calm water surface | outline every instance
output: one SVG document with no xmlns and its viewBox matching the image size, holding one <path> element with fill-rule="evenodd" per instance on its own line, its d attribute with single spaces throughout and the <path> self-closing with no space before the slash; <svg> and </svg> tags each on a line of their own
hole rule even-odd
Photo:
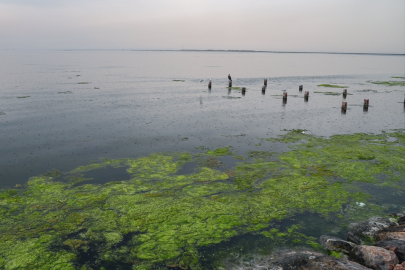
<svg viewBox="0 0 405 270">
<path fill-rule="evenodd" d="M 305 129 L 307 133 L 319 136 L 365 132 L 375 133 L 405 128 L 404 86 L 393 86 L 371 83 L 378 81 L 404 81 L 405 72 L 405 56 L 280 53 L 214 52 L 70 51 L 44 52 L 15 52 L 1 51 L 0 67 L 0 189 L 26 183 L 29 178 L 55 169 L 65 172 L 101 158 L 134 158 L 164 151 L 188 151 L 196 154 L 201 149 L 232 146 L 234 152 L 243 155 L 249 150 L 266 151 L 284 151 L 285 147 L 278 143 L 260 144 L 262 138 L 274 137 L 292 129 Z M 272 242 L 262 236 L 245 234 L 216 245 L 200 249 L 202 259 L 208 264 L 224 254 L 236 254 L 271 249 Z M 294 216 L 292 220 L 275 221 L 281 229 L 287 228 L 298 221 L 305 223 L 305 233 L 317 237 L 326 230 L 344 237 L 344 232 L 333 223 L 321 222 L 318 214 L 304 213 Z M 361 189 L 372 195 L 374 201 L 393 211 L 404 210 L 403 191 L 375 187 L 363 182 Z M 83 177 L 92 178 L 87 184 L 101 184 L 111 181 L 127 180 L 129 176 L 125 168 L 113 170 L 108 167 L 86 173 Z M 229 72 L 233 77 L 233 87 L 247 87 L 244 96 L 238 89 L 227 89 Z M 318 87 L 321 84 L 336 84 L 347 88 L 348 94 L 346 98 L 341 95 L 343 88 Z M 235 159 L 223 156 L 224 170 L 235 166 Z M 186 174 L 198 164 L 192 162 L 180 170 L 178 174 Z M 304 100 L 304 92 L 299 92 L 299 84 L 310 94 L 308 100 Z M 264 94 L 261 89 L 265 77 L 269 82 Z M 364 98 L 370 100 L 368 111 L 363 108 Z M 341 112 L 342 100 L 349 105 L 345 112 Z M 282 95 L 284 89 L 288 94 L 287 102 L 283 102 Z M 208 79 L 212 79 L 212 89 L 207 88 Z M 324 95 L 332 91 L 337 95 Z"/>
<path fill-rule="evenodd" d="M 375 132 L 405 127 L 405 116 L 403 103 L 405 90 L 403 86 L 389 86 L 373 84 L 369 81 L 390 81 L 395 76 L 405 76 L 405 56 L 316 54 L 282 53 L 182 52 L 96 51 L 18 52 L 2 51 L 0 67 L 0 186 L 4 187 L 26 182 L 30 176 L 37 175 L 53 169 L 66 171 L 100 158 L 136 157 L 162 151 L 193 151 L 197 146 L 220 147 L 231 145 L 241 152 L 251 149 L 262 138 L 272 137 L 281 133 L 283 129 L 307 129 L 309 133 L 322 136 L 336 134 L 362 132 Z M 348 87 L 348 109 L 345 115 L 341 113 L 342 96 L 332 96 L 314 92 L 324 91 L 343 92 L 340 88 L 317 87 L 318 84 L 337 84 Z M 240 91 L 227 89 L 227 76 L 230 72 L 234 87 L 247 87 L 246 95 L 242 95 Z M 303 93 L 297 90 L 300 84 L 310 93 L 308 102 L 304 102 Z M 287 104 L 282 104 L 282 89 L 287 89 L 288 97 Z M 364 99 L 370 99 L 369 111 L 364 112 L 362 106 Z M 264 95 L 261 91 L 264 77 L 268 79 L 268 86 Z M 212 79 L 212 90 L 207 89 L 208 79 Z"/>
</svg>

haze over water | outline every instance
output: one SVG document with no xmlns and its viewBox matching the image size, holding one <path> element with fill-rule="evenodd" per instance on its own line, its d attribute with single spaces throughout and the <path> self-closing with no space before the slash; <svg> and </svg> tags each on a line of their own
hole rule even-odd
<svg viewBox="0 0 405 270">
<path fill-rule="evenodd" d="M 296 53 L 167 51 L 1 51 L 0 71 L 0 186 L 7 187 L 25 183 L 29 177 L 55 169 L 68 171 L 80 165 L 103 158 L 137 157 L 163 151 L 195 151 L 195 147 L 203 146 L 213 148 L 231 145 L 238 151 L 242 152 L 253 149 L 261 150 L 277 150 L 275 146 L 271 149 L 255 146 L 260 140 L 282 134 L 284 129 L 306 129 L 308 133 L 320 136 L 361 132 L 378 132 L 405 127 L 404 99 L 405 87 L 373 84 L 369 81 L 394 81 L 392 77 L 405 76 L 405 57 L 401 55 L 380 55 Z M 319 84 L 335 84 L 347 87 L 349 94 L 346 99 L 349 107 L 345 115 L 341 113 L 342 95 L 333 96 L 315 92 L 342 92 L 343 89 L 318 87 Z M 242 95 L 240 91 L 227 89 L 229 72 L 233 76 L 233 87 L 247 87 L 246 95 Z M 304 102 L 304 92 L 297 91 L 300 84 L 310 93 L 308 102 Z M 370 109 L 365 113 L 362 107 L 364 99 L 370 99 Z M 287 104 L 282 104 L 281 94 L 285 88 L 288 94 Z M 268 79 L 268 86 L 264 95 L 261 91 L 264 77 Z M 212 90 L 207 89 L 208 79 L 212 79 Z"/>
</svg>

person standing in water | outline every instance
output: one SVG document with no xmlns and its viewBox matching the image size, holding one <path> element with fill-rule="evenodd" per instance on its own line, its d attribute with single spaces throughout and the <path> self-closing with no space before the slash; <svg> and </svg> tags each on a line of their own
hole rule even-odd
<svg viewBox="0 0 405 270">
<path fill-rule="evenodd" d="M 231 82 L 232 80 L 232 79 L 230 75 L 231 74 L 228 74 L 228 78 Z"/>
</svg>

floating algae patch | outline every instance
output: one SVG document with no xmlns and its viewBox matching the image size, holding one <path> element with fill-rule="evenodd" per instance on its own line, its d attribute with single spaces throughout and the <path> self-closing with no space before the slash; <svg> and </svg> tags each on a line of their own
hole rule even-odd
<svg viewBox="0 0 405 270">
<path fill-rule="evenodd" d="M 79 82 L 76 84 L 90 84 L 92 82 Z"/>
<path fill-rule="evenodd" d="M 356 90 L 356 92 L 365 92 L 378 93 L 378 91 L 376 90 L 369 89 L 366 89 L 362 90 Z"/>
<path fill-rule="evenodd" d="M 346 86 L 335 85 L 329 84 L 320 84 L 316 86 L 320 87 L 324 87 L 337 88 L 349 88 Z"/>
<path fill-rule="evenodd" d="M 180 80 L 176 79 L 171 81 L 180 82 L 185 82 L 185 80 Z"/>
<path fill-rule="evenodd" d="M 291 145 L 288 152 L 250 152 L 251 161 L 237 162 L 233 168 L 197 166 L 199 160 L 213 158 L 217 160 L 234 156 L 230 147 L 209 150 L 203 147 L 199 148 L 201 154 L 179 153 L 157 153 L 135 159 L 104 160 L 76 168 L 69 174 L 95 178 L 107 176 L 102 170 L 117 170 L 124 175 L 103 184 L 85 181 L 79 185 L 73 181 L 63 182 L 57 180 L 58 174 L 48 174 L 31 178 L 23 188 L 0 190 L 0 269 L 97 269 L 121 266 L 136 269 L 155 269 L 159 267 L 177 267 L 185 269 L 207 269 L 203 256 L 204 250 L 213 250 L 225 243 L 230 243 L 236 238 L 251 235 L 286 245 L 298 244 L 318 249 L 315 238 L 319 236 L 307 231 L 308 224 L 299 217 L 305 214 L 318 216 L 329 227 L 346 225 L 350 222 L 383 212 L 386 208 L 380 205 L 378 196 L 359 187 L 358 182 L 373 186 L 404 190 L 405 168 L 405 133 L 401 130 L 376 135 L 370 134 L 336 135 L 329 138 L 316 137 L 298 129 L 289 131 L 275 141 Z M 297 221 L 286 227 L 278 226 L 286 219 Z M 181 169 L 191 165 L 190 171 Z M 316 230 L 320 234 L 327 232 Z"/>
<path fill-rule="evenodd" d="M 373 84 L 381 85 L 392 86 L 405 86 L 405 81 L 367 81 Z"/>
<path fill-rule="evenodd" d="M 391 77 L 391 78 L 404 79 L 405 79 L 405 75 L 404 77 L 400 77 L 396 76 L 397 77 Z"/>
<path fill-rule="evenodd" d="M 322 94 L 327 95 L 339 96 L 343 94 L 342 93 L 334 92 L 324 92 L 314 91 L 314 93 L 318 93 Z"/>
</svg>

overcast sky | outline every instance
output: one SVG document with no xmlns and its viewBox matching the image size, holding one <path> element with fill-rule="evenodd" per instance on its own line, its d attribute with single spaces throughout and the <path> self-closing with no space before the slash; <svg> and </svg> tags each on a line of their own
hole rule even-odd
<svg viewBox="0 0 405 270">
<path fill-rule="evenodd" d="M 10 0 L 0 0 L 0 49 L 174 49 L 226 49 L 285 51 L 354 52 L 367 53 L 405 53 L 405 0 L 399 0 L 171 0 Z"/>
</svg>

